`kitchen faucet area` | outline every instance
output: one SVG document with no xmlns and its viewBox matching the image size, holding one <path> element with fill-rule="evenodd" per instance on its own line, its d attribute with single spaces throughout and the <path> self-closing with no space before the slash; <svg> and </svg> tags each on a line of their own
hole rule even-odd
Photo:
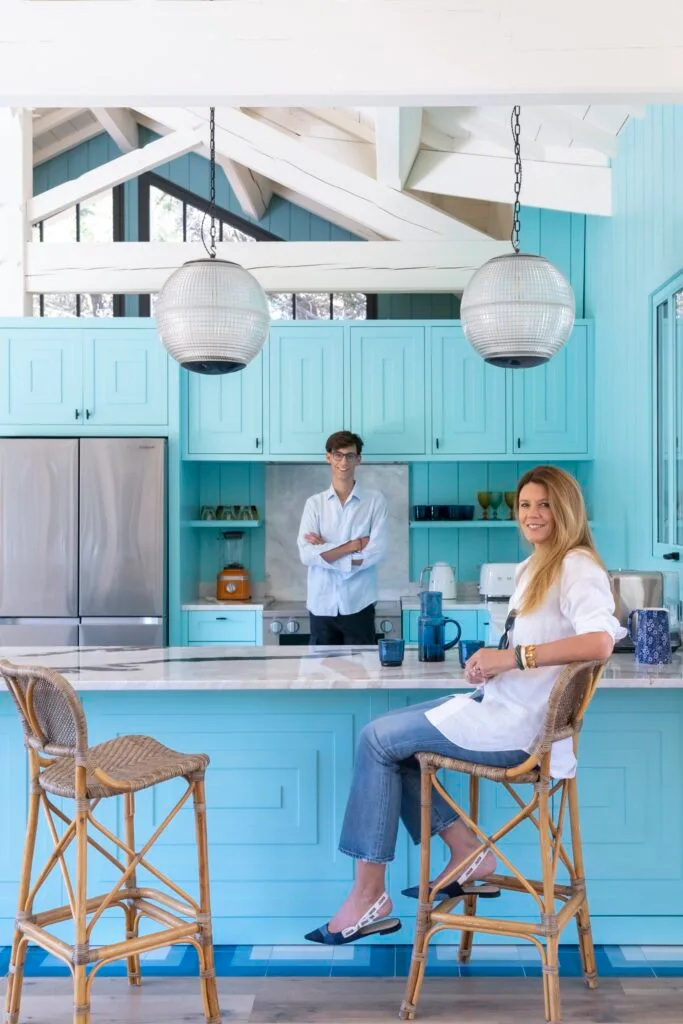
<svg viewBox="0 0 683 1024">
<path fill-rule="evenodd" d="M 0 598 L 0 972 L 6 1024 L 228 1024 L 385 1024 L 389 1021 L 666 1024 L 683 1016 L 683 675 L 681 561 L 683 554 L 683 89 L 679 13 L 661 0 L 636 13 L 615 0 L 589 5 L 336 0 L 335 5 L 270 0 L 41 3 L 9 0 L 0 38 Z"/>
</svg>

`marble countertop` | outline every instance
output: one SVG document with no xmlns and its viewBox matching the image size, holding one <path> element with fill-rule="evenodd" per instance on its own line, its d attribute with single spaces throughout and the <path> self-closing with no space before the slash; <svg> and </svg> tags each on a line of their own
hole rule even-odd
<svg viewBox="0 0 683 1024">
<path fill-rule="evenodd" d="M 201 611 L 222 610 L 229 609 L 242 611 L 247 610 L 262 611 L 267 608 L 272 604 L 272 599 L 265 599 L 258 601 L 246 601 L 240 602 L 234 601 L 218 601 L 216 598 L 200 598 L 182 605 L 182 610 L 187 611 Z"/>
<path fill-rule="evenodd" d="M 329 647 L 325 648 L 288 647 L 232 647 L 113 648 L 0 648 L 0 656 L 15 663 L 44 665 L 60 672 L 80 691 L 285 690 L 381 690 L 426 689 L 450 691 L 467 688 L 456 654 L 450 653 L 445 662 L 437 664 L 419 663 L 416 648 L 408 647 L 403 665 L 397 669 L 380 667 L 376 648 Z M 602 688 L 683 688 L 683 654 L 675 653 L 671 665 L 654 667 L 636 665 L 631 654 L 614 654 L 603 676 Z"/>
</svg>

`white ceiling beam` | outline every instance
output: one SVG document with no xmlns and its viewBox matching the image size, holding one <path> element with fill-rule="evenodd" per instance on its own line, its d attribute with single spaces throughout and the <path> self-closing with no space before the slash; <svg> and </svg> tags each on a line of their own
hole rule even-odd
<svg viewBox="0 0 683 1024">
<path fill-rule="evenodd" d="M 618 140 L 616 136 L 583 118 L 579 117 L 560 106 L 554 107 L 531 107 L 522 112 L 523 116 L 527 112 L 532 116 L 538 117 L 541 121 L 540 138 L 543 142 L 544 134 L 543 127 L 546 123 L 551 127 L 559 128 L 567 137 L 567 143 L 580 148 L 596 150 L 609 156 L 616 156 L 618 151 Z M 522 152 L 525 156 L 525 147 Z"/>
<path fill-rule="evenodd" d="M 249 169 L 227 158 L 217 156 L 217 162 L 222 168 L 244 214 L 256 220 L 262 219 L 265 215 L 273 195 L 273 189 L 271 183 L 265 178 L 253 172 Z"/>
<path fill-rule="evenodd" d="M 314 108 L 307 111 L 321 121 L 369 143 L 375 144 L 375 132 L 373 127 L 361 119 L 357 113 L 338 108 Z"/>
<path fill-rule="evenodd" d="M 477 240 L 473 241 L 410 242 L 275 242 L 217 243 L 217 257 L 238 263 L 253 273 L 267 292 L 358 291 L 373 293 L 394 292 L 460 292 L 476 269 L 490 258 L 511 251 L 509 242 Z M 204 257 L 204 249 L 200 243 L 122 243 L 30 243 L 28 247 L 26 288 L 31 292 L 144 294 L 158 292 L 172 271 L 186 261 Z"/>
<path fill-rule="evenodd" d="M 374 144 L 367 142 L 321 120 L 302 108 L 262 108 L 247 115 L 254 120 L 288 136 L 338 162 L 374 178 L 376 165 Z"/>
<path fill-rule="evenodd" d="M 33 119 L 33 134 L 34 138 L 46 132 L 51 131 L 81 114 L 85 108 L 81 107 L 61 107 L 48 110 L 48 111 Z"/>
<path fill-rule="evenodd" d="M 94 195 L 120 184 L 199 147 L 203 141 L 197 130 L 184 130 L 164 137 L 106 163 L 71 180 L 35 196 L 29 204 L 29 219 L 32 224 L 54 215 Z"/>
<path fill-rule="evenodd" d="M 331 223 L 358 236 L 359 239 L 381 241 L 386 240 L 383 236 L 350 218 L 328 208 L 277 183 L 273 183 L 274 194 Z"/>
<path fill-rule="evenodd" d="M 80 3 L 58 0 L 48 3 L 12 3 L 12 15 L 3 22 L 0 62 L 0 104 L 27 107 L 80 105 L 129 106 L 145 104 L 257 106 L 379 106 L 427 106 L 508 103 L 513 96 L 518 103 L 623 102 L 674 102 L 683 98 L 683 37 L 676 30 L 680 6 L 673 0 L 649 0 L 645 18 L 640 6 L 617 0 L 574 0 L 572 4 L 540 3 L 536 0 L 469 2 L 430 0 L 427 17 L 424 4 L 409 0 L 337 0 L 334 4 L 301 0 L 233 0 L 229 3 L 178 2 L 174 0 L 126 3 L 126 17 L 120 0 Z M 206 60 L 206 46 L 190 44 L 199 39 L 219 45 L 221 60 Z M 321 42 L 333 39 L 334 53 Z M 105 32 L 105 45 L 93 45 Z M 134 10 L 135 32 L 130 26 Z"/>
<path fill-rule="evenodd" d="M 471 134 L 474 147 L 480 139 L 492 144 L 504 153 L 513 151 L 513 142 L 509 119 L 504 123 L 488 115 L 486 109 L 462 107 L 452 111 L 434 112 L 433 120 L 441 130 L 448 130 L 448 119 L 449 114 L 454 120 L 457 127 L 467 129 Z M 520 141 L 524 158 L 544 159 L 544 148 L 524 132 L 524 109 L 522 115 L 522 130 Z M 446 119 L 444 124 L 440 117 Z"/>
<path fill-rule="evenodd" d="M 480 233 L 416 198 L 390 189 L 366 175 L 310 148 L 299 141 L 265 125 L 237 110 L 220 108 L 216 112 L 216 149 L 226 156 L 279 183 L 320 203 L 324 206 L 351 218 L 386 237 L 398 240 L 481 239 Z M 196 125 L 198 120 L 207 125 L 205 111 L 174 108 L 140 109 L 143 114 L 177 129 Z"/>
<path fill-rule="evenodd" d="M 422 107 L 396 108 L 376 108 L 375 115 L 376 157 L 377 165 L 376 176 L 378 181 L 394 189 L 402 190 L 411 170 L 420 146 L 422 123 Z"/>
<path fill-rule="evenodd" d="M 39 148 L 34 145 L 34 166 L 37 166 L 102 133 L 102 129 L 100 123 L 94 120 L 82 128 Z"/>
<path fill-rule="evenodd" d="M 513 197 L 514 167 L 512 158 L 458 154 L 447 154 L 423 151 L 419 154 L 407 184 L 408 188 L 433 193 L 502 202 L 511 201 Z M 523 164 L 523 181 L 521 199 L 524 205 L 589 214 L 610 215 L 612 211 L 611 196 L 611 170 L 606 167 L 576 165 L 526 160 Z"/>
<path fill-rule="evenodd" d="M 32 311 L 30 298 L 25 285 L 25 280 L 29 231 L 26 213 L 26 205 L 32 193 L 32 159 L 31 150 L 32 136 L 31 111 L 24 109 L 0 108 L 0 151 L 2 155 L 0 162 L 0 316 L 30 316 Z"/>
<path fill-rule="evenodd" d="M 91 108 L 92 112 L 104 131 L 108 133 L 122 153 L 128 153 L 139 147 L 139 139 L 138 124 L 128 109 L 107 107 L 108 108 Z"/>
</svg>

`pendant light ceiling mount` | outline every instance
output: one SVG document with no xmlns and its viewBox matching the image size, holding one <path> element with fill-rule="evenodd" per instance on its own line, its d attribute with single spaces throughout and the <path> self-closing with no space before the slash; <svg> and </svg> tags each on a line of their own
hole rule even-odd
<svg viewBox="0 0 683 1024">
<path fill-rule="evenodd" d="M 237 264 L 217 258 L 215 131 L 215 108 L 210 108 L 210 201 L 202 223 L 202 241 L 208 257 L 189 261 L 171 274 L 159 293 L 155 309 L 155 316 L 162 343 L 172 357 L 189 371 L 205 374 L 225 374 L 241 370 L 258 354 L 268 335 L 270 316 L 267 296 L 253 275 Z M 210 216 L 210 242 L 208 247 L 204 238 L 204 221 Z"/>
<path fill-rule="evenodd" d="M 513 253 L 491 259 L 474 273 L 463 294 L 461 304 L 461 316 L 464 333 L 469 341 L 486 362 L 502 367 L 514 369 L 538 366 L 552 358 L 568 340 L 575 319 L 575 301 L 571 285 L 557 267 L 541 256 L 520 252 L 519 244 L 522 174 L 520 135 L 520 106 L 515 106 L 512 111 L 511 124 L 514 147 L 515 194 L 511 238 Z"/>
</svg>

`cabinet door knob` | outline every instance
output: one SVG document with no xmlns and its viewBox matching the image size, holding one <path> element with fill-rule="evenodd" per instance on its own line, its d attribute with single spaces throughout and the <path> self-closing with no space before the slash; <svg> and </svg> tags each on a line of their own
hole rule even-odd
<svg viewBox="0 0 683 1024">
<path fill-rule="evenodd" d="M 74 413 L 74 417 L 77 421 L 79 419 L 80 415 L 80 411 L 79 409 L 75 409 Z"/>
<path fill-rule="evenodd" d="M 255 442 L 255 446 L 258 451 L 260 445 L 260 441 L 259 437 L 256 437 Z"/>
<path fill-rule="evenodd" d="M 517 439 L 517 448 L 520 449 L 521 447 L 521 439 L 519 436 Z"/>
<path fill-rule="evenodd" d="M 663 558 L 666 560 L 680 561 L 680 554 L 677 550 L 672 552 L 664 553 Z"/>
<path fill-rule="evenodd" d="M 216 621 L 227 621 L 227 617 L 223 616 L 218 616 L 217 618 L 216 616 Z"/>
<path fill-rule="evenodd" d="M 439 441 L 438 436 L 435 440 L 435 446 L 438 451 L 439 448 Z"/>
<path fill-rule="evenodd" d="M 91 418 L 92 414 L 91 410 L 87 409 L 85 411 L 86 419 L 87 419 Z"/>
</svg>

